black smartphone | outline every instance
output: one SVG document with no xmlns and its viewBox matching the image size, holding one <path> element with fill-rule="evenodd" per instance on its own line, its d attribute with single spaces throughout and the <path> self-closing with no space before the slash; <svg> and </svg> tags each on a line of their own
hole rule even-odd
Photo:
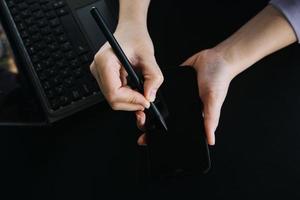
<svg viewBox="0 0 300 200">
<path fill-rule="evenodd" d="M 167 132 L 155 122 L 155 118 L 151 117 L 151 113 L 146 113 L 147 119 L 146 124 L 147 134 L 147 145 L 149 168 L 150 175 L 154 178 L 158 178 L 184 176 L 191 176 L 199 174 L 204 174 L 208 172 L 211 166 L 209 150 L 204 131 L 204 122 L 202 114 L 202 103 L 198 93 L 197 76 L 193 68 L 186 66 L 171 68 L 163 72 L 165 80 L 159 92 L 160 94 L 155 103 L 165 118 L 168 128 Z"/>
</svg>

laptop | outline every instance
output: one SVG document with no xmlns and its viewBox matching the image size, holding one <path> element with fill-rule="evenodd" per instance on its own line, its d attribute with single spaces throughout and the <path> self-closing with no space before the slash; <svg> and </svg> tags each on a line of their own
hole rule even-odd
<svg viewBox="0 0 300 200">
<path fill-rule="evenodd" d="M 28 123 L 38 120 L 50 124 L 99 103 L 104 102 L 104 98 L 100 91 L 97 83 L 91 74 L 89 67 L 95 54 L 106 41 L 89 12 L 92 7 L 96 7 L 102 12 L 108 23 L 111 30 L 114 31 L 117 24 L 118 2 L 113 0 L 4 0 L 0 2 L 1 21 L 12 49 L 18 70 L 12 71 L 4 67 L 0 67 L 0 124 L 8 124 L 22 121 Z"/>
</svg>

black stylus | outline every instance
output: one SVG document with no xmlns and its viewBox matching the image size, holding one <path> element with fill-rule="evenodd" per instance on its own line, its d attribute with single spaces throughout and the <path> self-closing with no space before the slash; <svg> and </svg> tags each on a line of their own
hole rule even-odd
<svg viewBox="0 0 300 200">
<path fill-rule="evenodd" d="M 144 89 L 143 88 L 143 82 L 138 76 L 134 70 L 130 62 L 122 49 L 110 30 L 109 29 L 106 23 L 104 18 L 96 7 L 93 7 L 90 12 L 93 17 L 105 36 L 112 48 L 114 52 L 124 67 L 128 74 L 130 80 L 132 84 L 135 84 L 132 86 L 140 92 L 143 93 Z M 167 132 L 168 129 L 166 123 L 163 117 L 157 108 L 155 104 L 151 102 L 150 108 L 149 108 L 152 113 L 153 113 Z"/>
</svg>

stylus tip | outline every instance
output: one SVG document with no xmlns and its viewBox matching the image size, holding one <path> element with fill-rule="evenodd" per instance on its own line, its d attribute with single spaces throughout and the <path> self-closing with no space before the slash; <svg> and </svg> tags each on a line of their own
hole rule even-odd
<svg viewBox="0 0 300 200">
<path fill-rule="evenodd" d="M 168 128 L 164 119 L 161 119 L 161 124 L 162 122 L 163 128 L 166 130 L 164 131 L 168 131 Z"/>
</svg>

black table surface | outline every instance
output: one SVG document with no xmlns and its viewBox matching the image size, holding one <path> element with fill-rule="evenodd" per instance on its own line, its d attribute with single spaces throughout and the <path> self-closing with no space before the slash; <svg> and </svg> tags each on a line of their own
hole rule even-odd
<svg viewBox="0 0 300 200">
<path fill-rule="evenodd" d="M 138 182 L 137 168 L 139 149 L 136 144 L 137 133 L 133 113 L 113 112 L 105 106 L 99 105 L 49 127 L 40 128 L 0 127 L 0 154 L 1 162 L 0 181 L 5 187 L 0 188 L 9 195 L 7 199 L 16 199 L 20 197 L 28 199 L 113 199 L 118 196 L 137 194 L 141 199 L 150 199 L 166 197 L 175 197 L 180 199 L 193 197 L 215 199 L 227 198 L 252 199 L 291 197 L 296 200 L 300 195 L 298 188 L 300 181 L 300 130 L 299 121 L 300 99 L 300 47 L 295 44 L 264 59 L 234 79 L 224 105 L 216 138 L 216 146 L 211 148 L 212 164 L 212 171 L 206 176 L 150 183 L 146 188 Z M 232 33 L 266 5 L 268 1 L 211 1 L 205 3 L 198 1 L 179 1 L 166 0 L 162 1 L 153 1 L 150 11 L 149 27 L 156 49 L 157 58 L 161 67 L 177 66 L 187 57 L 200 50 L 214 46 Z"/>
</svg>

